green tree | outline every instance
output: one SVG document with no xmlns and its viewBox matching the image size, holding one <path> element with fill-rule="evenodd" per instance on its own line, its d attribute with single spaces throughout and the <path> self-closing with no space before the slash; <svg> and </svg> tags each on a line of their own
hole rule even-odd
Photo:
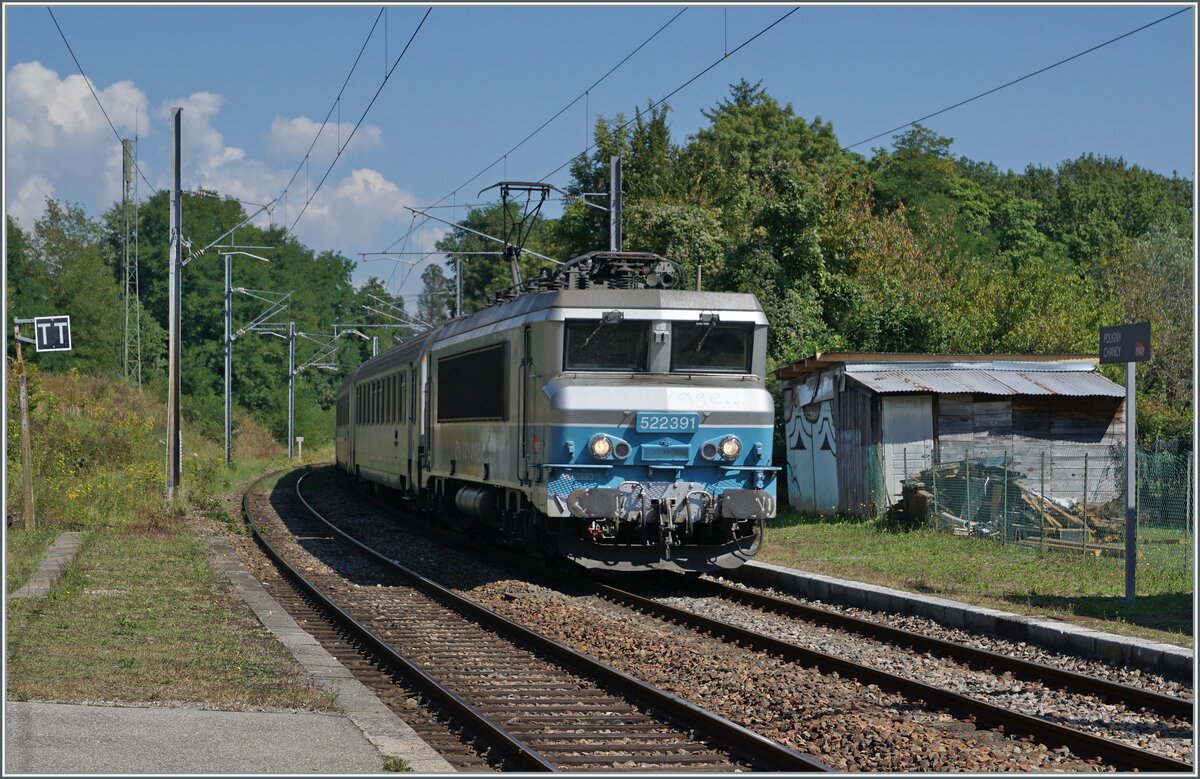
<svg viewBox="0 0 1200 779">
<path fill-rule="evenodd" d="M 417 318 L 435 328 L 452 318 L 455 296 L 453 281 L 447 277 L 441 267 L 431 263 L 422 273 L 422 289 L 418 297 Z"/>
<path fill-rule="evenodd" d="M 72 352 L 37 355 L 39 361 L 46 369 L 61 370 L 71 366 L 88 373 L 116 374 L 122 370 L 121 356 L 123 343 L 121 310 L 121 290 L 111 271 L 111 252 L 102 225 L 88 217 L 82 206 L 48 199 L 45 214 L 35 222 L 27 258 L 34 268 L 25 267 L 33 284 L 21 288 L 26 295 L 34 284 L 47 284 L 49 289 L 40 293 L 42 301 L 29 300 L 52 310 L 30 312 L 36 314 L 65 314 L 71 316 L 72 332 Z"/>
</svg>

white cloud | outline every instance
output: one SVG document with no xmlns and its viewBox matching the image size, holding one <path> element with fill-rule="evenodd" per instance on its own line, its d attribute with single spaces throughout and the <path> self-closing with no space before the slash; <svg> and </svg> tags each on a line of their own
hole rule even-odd
<svg viewBox="0 0 1200 779">
<path fill-rule="evenodd" d="M 311 159 L 320 161 L 326 166 L 335 156 L 340 145 L 346 145 L 346 153 L 374 150 L 383 148 L 382 130 L 377 126 L 364 123 L 351 138 L 354 125 L 348 122 L 330 122 L 323 128 L 314 120 L 304 116 L 288 119 L 276 115 L 266 135 L 268 154 L 299 164 L 312 146 Z"/>
<path fill-rule="evenodd" d="M 27 230 L 42 213 L 47 195 L 80 203 L 96 217 L 121 198 L 121 148 L 81 76 L 61 77 L 35 61 L 12 66 L 7 75 L 7 156 L 5 162 L 7 209 Z M 264 134 L 273 152 L 287 152 L 309 132 L 305 148 L 285 161 L 256 159 L 243 148 L 227 143 L 221 128 L 225 97 L 208 90 L 158 102 L 151 115 L 147 96 L 130 81 L 120 81 L 97 91 L 120 135 L 133 137 L 135 116 L 141 117 L 137 130 L 143 138 L 157 129 L 156 143 L 166 147 L 172 106 L 182 107 L 183 168 L 182 181 L 185 189 L 203 188 L 252 203 L 266 204 L 280 196 L 318 125 L 306 118 L 276 119 Z M 342 160 L 316 194 L 296 227 L 297 238 L 317 251 L 335 250 L 355 259 L 358 252 L 378 249 L 407 230 L 412 216 L 402 206 L 421 202 L 378 170 L 363 165 L 345 173 Z M 309 179 L 302 173 L 292 182 L 287 198 L 273 209 L 272 222 L 290 227 L 331 162 L 337 141 L 337 127 L 324 131 L 332 139 L 323 162 L 314 151 Z M 139 164 L 153 186 L 168 187 L 169 164 L 149 165 L 144 151 Z M 359 150 L 383 147 L 382 131 L 364 124 L 352 145 Z M 414 237 L 416 247 L 429 246 L 440 236 L 423 231 Z M 267 224 L 266 215 L 255 222 Z M 343 127 L 343 143 L 349 128 Z"/>
<path fill-rule="evenodd" d="M 33 227 L 33 222 L 42 215 L 46 198 L 54 196 L 55 190 L 53 185 L 45 177 L 35 173 L 22 183 L 12 205 L 9 209 L 8 213 L 19 221 L 23 227 L 27 229 Z"/>
<path fill-rule="evenodd" d="M 69 75 L 64 78 L 36 61 L 17 64 L 6 73 L 6 132 L 7 156 L 5 160 L 7 211 L 22 220 L 25 227 L 31 227 L 31 220 L 42 213 L 47 194 L 83 203 L 96 214 L 121 198 L 121 147 L 82 75 Z M 120 81 L 104 88 L 93 86 L 120 136 L 133 137 L 136 128 L 143 136 L 151 131 L 147 117 L 147 97 L 131 81 Z"/>
</svg>

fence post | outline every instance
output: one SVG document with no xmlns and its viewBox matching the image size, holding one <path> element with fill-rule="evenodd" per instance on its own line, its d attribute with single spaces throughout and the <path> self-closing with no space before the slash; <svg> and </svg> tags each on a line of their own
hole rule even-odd
<svg viewBox="0 0 1200 779">
<path fill-rule="evenodd" d="M 1001 529 L 1001 541 L 1003 547 L 1007 542 L 1007 501 L 1009 489 L 1008 467 L 1009 461 L 1009 456 L 1007 453 L 1004 458 L 1004 478 L 1002 484 L 1002 506 Z"/>
<path fill-rule="evenodd" d="M 971 512 L 970 499 L 970 451 L 968 447 L 966 454 L 966 459 L 964 459 L 965 471 L 965 498 L 963 514 L 963 519 L 967 521 L 971 521 L 970 512 Z"/>
<path fill-rule="evenodd" d="M 1045 490 L 1045 451 L 1040 452 L 1040 490 L 1039 501 L 1040 505 L 1041 547 L 1044 551 L 1046 547 L 1046 518 L 1045 503 L 1046 499 Z"/>
<path fill-rule="evenodd" d="M 929 525 L 936 527 L 939 514 L 939 498 L 937 478 L 938 476 L 938 463 L 935 463 L 932 471 L 933 475 L 933 487 L 934 509 L 930 519 Z"/>
<path fill-rule="evenodd" d="M 1187 540 L 1188 558 L 1191 559 L 1192 539 L 1192 534 L 1193 530 L 1191 525 L 1193 492 L 1192 489 L 1192 452 L 1188 450 L 1187 454 L 1185 475 L 1186 485 L 1186 494 L 1184 507 L 1185 513 L 1185 529 Z"/>
<path fill-rule="evenodd" d="M 1087 498 L 1088 494 L 1087 488 L 1088 484 L 1088 454 L 1085 450 L 1084 457 L 1083 490 L 1083 498 L 1081 502 L 1081 513 L 1083 524 L 1082 545 L 1084 554 L 1086 555 L 1090 527 L 1088 523 Z"/>
</svg>

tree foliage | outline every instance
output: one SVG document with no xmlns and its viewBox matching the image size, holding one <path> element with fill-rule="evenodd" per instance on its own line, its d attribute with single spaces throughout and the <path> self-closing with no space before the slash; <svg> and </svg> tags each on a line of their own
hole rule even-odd
<svg viewBox="0 0 1200 779">
<path fill-rule="evenodd" d="M 741 80 L 705 114 L 706 124 L 680 143 L 671 138 L 666 104 L 594 122 L 595 149 L 570 163 L 569 200 L 559 217 L 533 219 L 523 247 L 562 260 L 608 246 L 608 225 L 605 194 L 612 155 L 624 159 L 624 249 L 659 253 L 682 265 L 681 287 L 693 288 L 699 271 L 704 289 L 754 292 L 770 319 L 768 358 L 771 369 L 828 350 L 984 353 L 1096 353 L 1099 326 L 1127 321 L 1151 321 L 1155 359 L 1139 367 L 1139 407 L 1150 435 L 1189 436 L 1192 416 L 1193 248 L 1192 180 L 1155 174 L 1119 159 L 1083 154 L 1054 167 L 1031 166 L 1018 173 L 954 155 L 953 139 L 916 124 L 867 158 L 842 150 L 831 124 L 780 104 L 759 84 Z M 94 221 L 80 207 L 48 200 L 46 213 L 27 234 L 10 218 L 7 223 L 8 303 L 15 316 L 69 312 L 77 336 L 74 354 L 37 356 L 49 369 L 72 365 L 107 374 L 120 371 L 120 260 L 126 213 L 116 206 Z M 236 256 L 233 275 L 237 287 L 293 293 L 288 311 L 274 318 L 309 333 L 330 333 L 334 323 L 368 325 L 341 342 L 337 372 L 303 372 L 297 382 L 297 431 L 317 442 L 330 436 L 336 386 L 370 353 L 372 336 L 384 347 L 412 333 L 403 301 L 376 278 L 354 289 L 351 260 L 335 252 L 315 253 L 281 229 L 246 226 L 227 240 L 271 247 L 269 264 Z M 183 390 L 190 415 L 218 420 L 222 387 L 222 259 L 213 250 L 190 261 L 183 275 Z M 473 208 L 436 246 L 442 252 L 462 253 L 464 312 L 471 313 L 512 282 L 510 266 L 498 253 L 524 213 L 520 203 Z M 278 339 L 247 331 L 234 344 L 234 401 L 281 436 L 285 428 L 287 344 Z M 150 377 L 161 374 L 167 312 L 168 195 L 158 192 L 138 210 L 145 351 Z M 205 246 L 246 216 L 239 203 L 208 193 L 184 196 L 184 232 L 194 249 Z M 436 325 L 454 315 L 455 256 L 423 271 L 415 318 Z M 241 326 L 261 312 L 264 302 L 240 295 L 234 301 L 235 321 Z M 526 252 L 519 259 L 523 278 L 538 273 L 544 262 Z M 311 344 L 300 341 L 300 363 L 311 353 Z"/>
</svg>

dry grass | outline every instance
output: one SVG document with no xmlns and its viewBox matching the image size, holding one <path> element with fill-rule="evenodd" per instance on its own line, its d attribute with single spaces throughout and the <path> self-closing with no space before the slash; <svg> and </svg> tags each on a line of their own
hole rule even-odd
<svg viewBox="0 0 1200 779">
<path fill-rule="evenodd" d="M 286 455 L 286 446 L 274 440 L 266 428 L 251 418 L 248 414 L 240 413 L 234 415 L 236 426 L 233 449 L 233 458 L 239 460 L 272 460 Z"/>
<path fill-rule="evenodd" d="M 183 517 L 165 516 L 149 524 L 89 538 L 49 598 L 9 602 L 8 696 L 17 700 L 156 702 L 187 701 L 219 708 L 241 709 L 272 708 L 329 710 L 335 707 L 291 656 L 255 618 L 211 565 L 207 545 Z"/>
</svg>

